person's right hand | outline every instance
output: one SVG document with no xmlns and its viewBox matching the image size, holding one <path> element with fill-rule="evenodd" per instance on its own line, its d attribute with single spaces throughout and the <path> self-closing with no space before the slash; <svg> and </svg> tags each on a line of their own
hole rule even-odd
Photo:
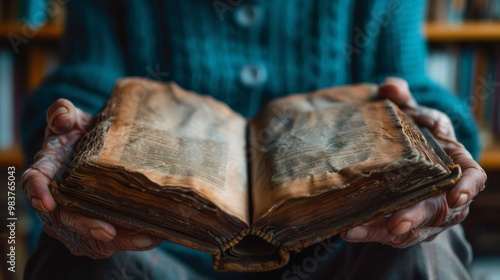
<svg viewBox="0 0 500 280">
<path fill-rule="evenodd" d="M 73 212 L 56 203 L 49 189 L 49 183 L 54 177 L 65 160 L 72 150 L 75 144 L 86 131 L 89 125 L 90 115 L 77 108 L 69 101 L 65 99 L 59 99 L 51 105 L 47 112 L 47 125 L 45 133 L 45 140 L 41 151 L 36 154 L 34 164 L 25 171 L 22 177 L 22 186 L 29 200 L 41 219 L 45 232 L 63 243 L 75 256 L 87 256 L 95 259 L 106 258 L 115 253 L 126 250 L 148 250 L 160 244 L 161 240 L 147 235 L 115 227 L 109 223 Z"/>
</svg>

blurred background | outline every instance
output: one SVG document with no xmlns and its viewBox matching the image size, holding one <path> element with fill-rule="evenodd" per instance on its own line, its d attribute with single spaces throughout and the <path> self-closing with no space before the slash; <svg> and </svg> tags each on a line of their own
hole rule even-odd
<svg viewBox="0 0 500 280">
<path fill-rule="evenodd" d="M 500 0 L 428 0 L 427 22 L 422 28 L 428 43 L 427 71 L 429 76 L 444 87 L 453 92 L 467 103 L 480 129 L 483 147 L 483 151 L 479 162 L 488 174 L 488 180 L 485 191 L 478 195 L 472 204 L 470 214 L 464 222 L 466 236 L 473 246 L 475 257 L 473 268 L 474 279 L 500 279 Z"/>
<path fill-rule="evenodd" d="M 475 279 L 500 279 L 500 0 L 428 0 L 427 22 L 422 27 L 422 31 L 428 42 L 429 52 L 427 63 L 428 74 L 444 87 L 455 93 L 467 103 L 481 130 L 484 150 L 480 159 L 481 164 L 488 174 L 487 189 L 473 201 L 471 212 L 464 223 L 466 234 L 474 249 L 475 258 L 472 270 Z M 0 0 L 0 200 L 2 207 L 0 211 L 0 260 L 1 264 L 0 279 L 22 279 L 22 273 L 25 262 L 36 241 L 36 237 L 41 229 L 38 222 L 22 192 L 19 180 L 26 165 L 31 164 L 31 159 L 24 159 L 20 147 L 20 113 L 23 101 L 58 64 L 59 43 L 62 34 L 65 15 L 64 4 L 69 0 Z M 16 190 L 16 273 L 8 272 L 6 267 L 9 232 L 2 221 L 7 221 L 7 187 L 9 166 L 15 166 Z"/>
</svg>

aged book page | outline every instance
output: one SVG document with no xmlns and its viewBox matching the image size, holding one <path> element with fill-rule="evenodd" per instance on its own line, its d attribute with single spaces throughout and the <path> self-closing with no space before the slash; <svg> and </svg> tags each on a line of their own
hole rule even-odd
<svg viewBox="0 0 500 280">
<path fill-rule="evenodd" d="M 232 111 L 226 106 L 209 98 L 185 91 L 173 83 L 167 84 L 160 84 L 140 79 L 128 79 L 119 82 L 115 91 L 119 93 L 111 100 L 115 103 L 106 114 L 114 115 L 109 121 L 109 130 L 101 149 L 95 155 L 95 164 L 119 165 L 131 172 L 141 173 L 160 187 L 164 186 L 189 188 L 201 195 L 225 212 L 236 217 L 249 225 L 248 186 L 245 147 L 245 134 L 246 122 L 244 118 Z"/>
<path fill-rule="evenodd" d="M 271 102 L 251 124 L 252 184 L 254 208 L 253 217 L 254 221 L 261 220 L 289 200 L 293 200 L 296 207 L 300 205 L 300 198 L 319 196 L 326 192 L 337 191 L 328 199 L 340 198 L 349 193 L 356 194 L 356 188 L 363 187 L 363 181 L 383 168 L 387 171 L 409 163 L 409 158 L 415 163 L 425 162 L 426 157 L 401 129 L 401 120 L 395 105 L 385 100 L 366 102 L 372 98 L 376 87 L 364 85 L 324 90 L 312 94 L 292 96 Z M 302 205 L 294 209 L 284 206 L 278 211 L 284 213 L 294 213 L 292 221 L 286 226 L 296 226 L 301 223 L 310 223 L 312 217 L 320 217 L 317 207 Z M 343 206 L 339 199 L 335 205 L 322 205 L 332 211 Z M 436 162 L 437 169 L 447 173 L 445 166 L 439 166 L 439 159 L 433 158 Z M 280 216 L 280 221 L 286 223 L 287 218 Z M 304 215 L 295 213 L 299 209 Z"/>
</svg>

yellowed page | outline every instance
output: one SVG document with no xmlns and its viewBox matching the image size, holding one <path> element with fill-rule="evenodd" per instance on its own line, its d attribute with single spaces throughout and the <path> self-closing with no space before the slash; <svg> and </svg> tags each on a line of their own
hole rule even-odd
<svg viewBox="0 0 500 280">
<path fill-rule="evenodd" d="M 142 79 L 128 79 L 119 82 L 115 89 L 112 104 L 106 114 L 113 115 L 109 120 L 109 131 L 102 148 L 94 161 L 100 164 L 119 165 L 126 169 L 144 174 L 152 181 L 161 186 L 175 186 L 193 189 L 224 211 L 249 224 L 248 201 L 248 186 L 245 147 L 245 134 L 246 120 L 225 105 L 210 98 L 185 91 L 173 83 L 161 84 Z"/>
<path fill-rule="evenodd" d="M 377 88 L 369 85 L 360 85 L 347 87 L 328 89 L 311 94 L 292 96 L 270 103 L 256 119 L 252 121 L 250 134 L 252 161 L 252 192 L 254 211 L 253 216 L 254 222 L 266 214 L 269 210 L 287 199 L 315 195 L 329 190 L 346 188 L 347 184 L 355 182 L 356 178 L 362 179 L 364 170 L 371 170 L 375 166 L 398 160 L 409 145 L 397 128 L 395 122 L 396 116 L 387 101 L 365 102 L 372 99 Z"/>
</svg>

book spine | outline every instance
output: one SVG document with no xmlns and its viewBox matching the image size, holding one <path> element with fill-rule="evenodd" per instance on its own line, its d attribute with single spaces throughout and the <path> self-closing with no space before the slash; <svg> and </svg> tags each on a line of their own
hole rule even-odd
<svg viewBox="0 0 500 280">
<path fill-rule="evenodd" d="M 483 118 L 484 106 L 484 102 L 486 94 L 488 89 L 487 70 L 488 62 L 487 64 L 488 55 L 485 50 L 479 49 L 476 52 L 476 56 L 474 69 L 472 95 L 473 100 L 471 103 L 472 111 L 477 122 L 482 126 L 484 126 L 485 121 Z"/>
<path fill-rule="evenodd" d="M 460 55 L 459 78 L 458 96 L 463 100 L 469 104 L 470 97 L 472 88 L 471 82 L 471 78 L 473 75 L 472 71 L 474 60 L 474 54 L 473 49 L 467 48 L 462 51 Z"/>
<path fill-rule="evenodd" d="M 496 20 L 500 19 L 500 1 L 496 0 L 427 0 L 427 22 L 436 22 L 445 23 L 453 25 L 461 24 L 465 21 L 477 21 Z"/>
<path fill-rule="evenodd" d="M 495 57 L 493 53 L 489 53 L 489 56 L 487 60 L 487 67 L 485 79 L 481 82 L 485 83 L 484 109 L 483 116 L 488 128 L 493 132 L 492 128 L 493 113 L 494 105 L 495 83 L 495 72 L 496 62 Z"/>
<path fill-rule="evenodd" d="M 10 149 L 14 144 L 15 137 L 14 134 L 14 85 L 14 55 L 7 49 L 0 49 L 0 149 Z"/>
<path fill-rule="evenodd" d="M 494 91 L 492 119 L 492 129 L 493 133 L 496 137 L 500 137 L 500 56 L 497 56 L 496 60 L 494 82 Z"/>
<path fill-rule="evenodd" d="M 463 22 L 464 20 L 466 4 L 466 0 L 448 0 L 447 13 L 447 21 L 452 24 L 459 24 Z"/>
<path fill-rule="evenodd" d="M 39 28 L 44 25 L 47 21 L 47 15 L 46 11 L 47 5 L 47 0 L 19 0 L 21 6 L 20 9 L 20 21 L 25 22 L 31 26 L 29 27 L 35 28 Z"/>
</svg>

